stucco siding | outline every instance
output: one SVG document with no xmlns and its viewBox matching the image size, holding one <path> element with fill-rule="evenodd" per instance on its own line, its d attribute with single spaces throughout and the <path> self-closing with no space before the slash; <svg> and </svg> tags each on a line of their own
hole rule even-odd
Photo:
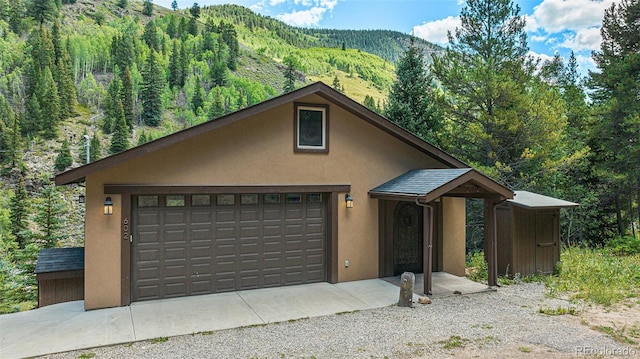
<svg viewBox="0 0 640 359">
<path fill-rule="evenodd" d="M 378 277 L 378 202 L 367 195 L 369 190 L 411 169 L 424 168 L 443 168 L 444 164 L 335 105 L 329 104 L 329 153 L 294 153 L 293 103 L 289 103 L 154 152 L 149 153 L 87 176 L 86 252 L 85 305 L 88 309 L 120 305 L 121 276 L 120 269 L 120 196 L 103 192 L 104 184 L 187 185 L 303 185 L 350 184 L 355 208 L 347 209 L 344 204 L 344 193 L 340 194 L 338 206 L 338 281 L 345 281 L 374 278 Z M 113 198 L 115 213 L 111 216 L 102 215 L 102 205 L 107 194 Z M 321 96 L 312 95 L 299 101 L 306 103 L 328 104 Z M 343 263 L 348 260 L 350 265 L 347 269 Z"/>
</svg>

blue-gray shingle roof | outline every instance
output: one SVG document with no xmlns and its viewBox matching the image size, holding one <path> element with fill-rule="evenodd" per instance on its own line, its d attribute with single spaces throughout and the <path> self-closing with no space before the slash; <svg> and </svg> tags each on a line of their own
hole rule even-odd
<svg viewBox="0 0 640 359">
<path fill-rule="evenodd" d="M 412 170 L 381 185 L 371 190 L 370 193 L 400 194 L 403 195 L 425 195 L 467 173 L 473 170 L 470 168 L 459 168 L 455 169 L 430 169 Z"/>
<path fill-rule="evenodd" d="M 83 270 L 84 268 L 84 247 L 73 247 L 71 248 L 48 248 L 40 250 L 35 272 L 36 274 L 62 271 Z"/>
</svg>

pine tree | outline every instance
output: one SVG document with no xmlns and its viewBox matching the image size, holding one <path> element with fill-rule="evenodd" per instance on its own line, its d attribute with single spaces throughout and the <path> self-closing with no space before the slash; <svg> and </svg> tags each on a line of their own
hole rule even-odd
<svg viewBox="0 0 640 359">
<path fill-rule="evenodd" d="M 107 92 L 107 97 L 105 101 L 104 109 L 105 113 L 105 117 L 103 123 L 103 131 L 108 134 L 112 132 L 116 122 L 117 117 L 119 114 L 118 103 L 122 104 L 122 85 L 119 76 L 115 75 L 108 87 Z"/>
<path fill-rule="evenodd" d="M 211 85 L 216 86 L 224 87 L 227 82 L 228 71 L 227 66 L 223 59 L 219 58 L 213 62 L 210 69 Z"/>
<path fill-rule="evenodd" d="M 144 144 L 150 141 L 148 139 L 146 134 L 143 130 L 138 139 L 137 145 L 139 146 Z"/>
<path fill-rule="evenodd" d="M 127 150 L 129 147 L 129 129 L 126 123 L 123 110 L 121 101 L 118 101 L 116 105 L 117 109 L 117 116 L 115 119 L 114 126 L 113 135 L 109 151 L 112 154 L 116 154 L 123 151 Z"/>
<path fill-rule="evenodd" d="M 152 16 L 153 14 L 153 4 L 152 0 L 143 0 L 143 8 L 142 13 L 147 16 Z"/>
<path fill-rule="evenodd" d="M 165 83 L 164 72 L 158 61 L 156 53 L 152 51 L 152 52 L 147 59 L 143 75 L 143 79 L 140 92 L 143 110 L 142 115 L 142 120 L 144 124 L 155 127 L 159 125 L 162 111 L 162 102 L 161 98 Z"/>
<path fill-rule="evenodd" d="M 183 77 L 181 63 L 181 59 L 180 46 L 178 40 L 173 40 L 172 52 L 169 57 L 169 77 L 168 82 L 171 87 L 181 87 L 181 81 Z"/>
<path fill-rule="evenodd" d="M 38 230 L 34 234 L 34 238 L 37 242 L 38 247 L 51 248 L 56 247 L 63 237 L 61 234 L 65 225 L 66 211 L 65 203 L 58 188 L 53 184 L 49 184 L 42 189 L 38 197 L 34 201 L 33 205 L 34 209 L 34 222 L 37 226 Z"/>
<path fill-rule="evenodd" d="M 42 116 L 40 129 L 44 137 L 51 140 L 57 136 L 57 129 L 60 118 L 60 98 L 59 98 L 57 86 L 54 80 L 50 69 L 46 67 L 37 86 L 35 94 L 39 101 Z"/>
<path fill-rule="evenodd" d="M 283 88 L 283 92 L 287 93 L 295 90 L 296 71 L 300 65 L 298 59 L 293 55 L 288 55 L 283 59 L 283 63 L 286 67 L 284 72 L 285 82 Z"/>
<path fill-rule="evenodd" d="M 31 0 L 31 5 L 29 11 L 30 15 L 41 25 L 46 21 L 54 18 L 58 16 L 58 9 L 54 0 Z"/>
<path fill-rule="evenodd" d="M 62 145 L 62 146 L 55 160 L 54 168 L 60 172 L 73 165 L 73 160 L 68 140 L 64 139 Z"/>
<path fill-rule="evenodd" d="M 437 107 L 435 91 L 432 85 L 432 79 L 427 70 L 423 55 L 420 49 L 416 47 L 414 38 L 411 38 L 409 46 L 396 66 L 396 79 L 392 86 L 384 113 L 386 117 L 403 128 L 433 144 L 438 144 L 437 135 L 442 127 L 442 116 Z"/>
<path fill-rule="evenodd" d="M 172 10 L 176 11 L 178 8 L 178 4 L 176 0 L 173 0 L 171 4 L 171 6 Z"/>
<path fill-rule="evenodd" d="M 344 88 L 341 84 L 337 75 L 336 74 L 333 80 L 332 87 L 332 88 L 339 92 L 344 94 Z"/>
<path fill-rule="evenodd" d="M 44 69 L 48 67 L 50 69 L 55 68 L 56 64 L 55 59 L 55 50 L 51 36 L 47 28 L 43 26 L 34 28 L 28 39 L 28 45 L 31 47 L 30 56 L 31 61 L 28 69 L 27 82 L 27 97 L 30 97 L 35 91 L 35 89 Z"/>
<path fill-rule="evenodd" d="M 220 87 L 217 87 L 211 91 L 214 91 L 214 98 L 213 102 L 210 107 L 208 115 L 209 115 L 209 119 L 214 119 L 223 116 L 225 113 L 225 105 L 224 98 L 221 91 Z"/>
<path fill-rule="evenodd" d="M 196 115 L 201 111 L 204 105 L 205 95 L 204 90 L 202 86 L 201 80 L 199 76 L 196 76 L 195 87 L 191 105 L 193 110 Z"/>
<path fill-rule="evenodd" d="M 67 46 L 63 47 L 57 63 L 56 83 L 58 87 L 60 100 L 60 117 L 65 118 L 69 117 L 75 113 L 75 106 L 77 102 L 77 95 L 73 73 L 72 62 L 68 50 L 69 38 L 67 38 Z"/>
<path fill-rule="evenodd" d="M 11 198 L 9 206 L 10 212 L 10 226 L 11 232 L 16 241 L 17 245 L 19 249 L 24 249 L 27 241 L 26 233 L 27 229 L 28 203 L 28 195 L 25 187 L 24 178 L 24 174 L 20 172 L 17 180 L 16 187 L 14 194 Z"/>
<path fill-rule="evenodd" d="M 189 10 L 189 11 L 191 15 L 194 19 L 198 19 L 200 17 L 201 11 L 201 10 L 197 2 L 192 5 L 192 6 Z"/>
<path fill-rule="evenodd" d="M 97 134 L 93 134 L 95 135 L 91 138 L 90 145 L 90 162 L 94 162 L 102 158 L 102 147 L 100 141 L 100 140 Z"/>
<path fill-rule="evenodd" d="M 122 33 L 113 37 L 111 45 L 111 54 L 114 68 L 125 69 L 128 65 L 130 68 L 133 64 L 135 55 L 134 40 L 132 35 L 128 33 Z"/>
<path fill-rule="evenodd" d="M 364 102 L 363 101 L 364 106 L 375 112 L 379 112 L 379 109 L 377 105 L 376 104 L 375 99 L 371 96 L 367 94 L 365 97 Z"/>
<path fill-rule="evenodd" d="M 132 130 L 135 122 L 135 110 L 134 106 L 133 83 L 131 73 L 128 66 L 124 70 L 121 77 L 122 78 L 121 99 L 126 122 L 130 130 Z"/>
<path fill-rule="evenodd" d="M 169 21 L 167 25 L 166 32 L 172 40 L 176 38 L 178 33 L 177 24 L 176 25 L 177 17 L 172 14 L 170 15 L 169 16 Z"/>
<path fill-rule="evenodd" d="M 599 71 L 590 73 L 589 86 L 592 90 L 591 96 L 597 110 L 597 119 L 590 128 L 589 145 L 592 150 L 592 163 L 599 185 L 600 203 L 605 212 L 615 218 L 615 235 L 622 236 L 630 232 L 635 237 L 640 217 L 640 131 L 640 102 L 638 98 L 640 91 L 640 0 L 623 0 L 619 4 L 613 3 L 605 12 L 601 31 L 602 39 L 600 50 L 593 53 L 592 57 Z"/>
<path fill-rule="evenodd" d="M 188 22 L 187 31 L 190 34 L 195 37 L 198 36 L 198 28 L 197 21 L 195 18 L 191 17 Z"/>
<path fill-rule="evenodd" d="M 143 35 L 143 39 L 149 48 L 156 51 L 156 52 L 160 50 L 159 42 L 158 40 L 157 29 L 154 21 L 150 20 L 145 26 Z"/>
<path fill-rule="evenodd" d="M 128 5 L 128 0 L 118 0 L 118 6 L 123 9 L 126 9 Z"/>
</svg>

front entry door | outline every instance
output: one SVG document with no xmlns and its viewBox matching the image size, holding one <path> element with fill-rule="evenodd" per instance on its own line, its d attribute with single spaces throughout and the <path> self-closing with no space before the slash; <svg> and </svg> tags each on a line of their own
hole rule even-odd
<svg viewBox="0 0 640 359">
<path fill-rule="evenodd" d="M 422 208 L 411 202 L 400 202 L 394 210 L 393 227 L 394 267 L 394 275 L 399 275 L 404 272 L 423 273 L 423 243 Z"/>
</svg>

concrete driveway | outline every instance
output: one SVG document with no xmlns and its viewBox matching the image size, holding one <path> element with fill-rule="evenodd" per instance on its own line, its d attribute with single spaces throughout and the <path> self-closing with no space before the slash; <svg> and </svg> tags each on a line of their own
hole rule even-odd
<svg viewBox="0 0 640 359">
<path fill-rule="evenodd" d="M 382 307 L 397 304 L 399 296 L 399 286 L 381 279 L 372 279 L 337 284 L 321 283 L 168 299 L 144 302 L 136 302 L 127 307 L 122 307 L 85 311 L 83 301 L 68 302 L 19 313 L 0 315 L 0 358 L 21 358 L 87 348 L 140 341 L 153 338 L 174 336 L 277 322 Z M 461 290 L 465 293 L 484 291 L 487 286 L 447 274 L 438 281 L 442 290 L 433 296 L 452 294 L 454 290 Z M 447 287 L 446 283 L 452 283 L 453 287 Z"/>
</svg>

